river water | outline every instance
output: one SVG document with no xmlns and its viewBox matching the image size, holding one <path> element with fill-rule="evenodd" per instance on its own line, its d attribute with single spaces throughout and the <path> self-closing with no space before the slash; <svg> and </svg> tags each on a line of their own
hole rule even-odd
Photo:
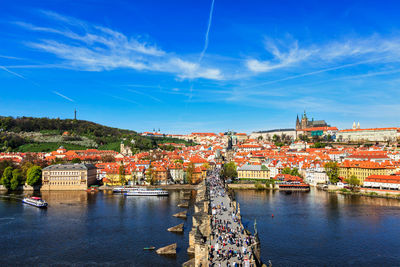
<svg viewBox="0 0 400 267">
<path fill-rule="evenodd" d="M 36 266 L 61 265 L 78 265 L 165 266 L 179 266 L 189 259 L 186 253 L 188 242 L 188 233 L 191 227 L 191 218 L 183 220 L 171 216 L 183 209 L 176 206 L 181 200 L 179 191 L 170 191 L 170 197 L 127 197 L 109 192 L 90 193 L 82 192 L 57 192 L 43 193 L 42 197 L 49 202 L 49 208 L 45 210 L 21 204 L 19 195 L 0 195 L 0 265 L 31 265 Z M 263 261 L 271 260 L 273 266 L 344 266 L 348 265 L 381 266 L 400 266 L 400 201 L 364 197 L 336 195 L 316 190 L 307 193 L 301 192 L 288 195 L 281 192 L 242 190 L 238 190 L 235 195 L 241 206 L 241 211 L 244 223 L 252 231 L 255 218 L 262 246 L 261 253 Z M 171 258 L 156 255 L 154 251 L 144 251 L 143 248 L 149 246 L 161 247 L 176 242 L 178 246 L 177 257 Z M 181 235 L 167 232 L 167 228 L 185 222 L 185 233 Z M 189 216 L 194 211 L 190 207 Z"/>
<path fill-rule="evenodd" d="M 245 225 L 253 231 L 254 219 L 256 219 L 259 236 L 261 240 L 261 255 L 264 262 L 271 260 L 273 266 L 400 266 L 400 200 L 338 195 L 320 190 L 314 189 L 309 192 L 295 192 L 289 195 L 278 191 L 270 191 L 242 190 L 236 192 L 236 198 L 241 205 L 241 212 Z"/>
</svg>

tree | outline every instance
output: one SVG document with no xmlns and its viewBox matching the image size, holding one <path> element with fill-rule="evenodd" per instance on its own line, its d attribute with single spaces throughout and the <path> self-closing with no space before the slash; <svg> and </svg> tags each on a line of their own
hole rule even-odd
<svg viewBox="0 0 400 267">
<path fill-rule="evenodd" d="M 355 175 L 351 175 L 350 178 L 345 180 L 349 185 L 352 191 L 354 191 L 359 185 L 360 187 L 360 181 Z"/>
<path fill-rule="evenodd" d="M 124 163 L 122 163 L 119 168 L 119 178 L 121 185 L 125 185 L 126 183 L 126 179 L 125 174 L 126 176 L 125 168 L 123 164 Z"/>
<path fill-rule="evenodd" d="M 11 185 L 10 186 L 11 190 L 15 190 L 21 185 L 22 181 L 22 175 L 21 170 L 17 169 L 14 169 L 12 172 L 12 178 L 10 182 Z"/>
<path fill-rule="evenodd" d="M 338 170 L 339 168 L 337 162 L 327 162 L 324 167 L 327 175 L 329 178 L 330 183 L 335 184 L 339 181 L 338 174 Z"/>
<path fill-rule="evenodd" d="M 210 167 L 209 163 L 207 162 L 203 164 L 202 167 L 203 167 L 208 170 Z"/>
<path fill-rule="evenodd" d="M 232 179 L 237 177 L 237 171 L 236 166 L 234 162 L 230 162 L 225 164 L 224 165 L 222 171 L 222 175 L 225 180 L 228 179 Z"/>
<path fill-rule="evenodd" d="M 146 181 L 152 185 L 155 183 L 155 172 L 153 167 L 149 167 L 146 171 Z"/>
<path fill-rule="evenodd" d="M 105 155 L 101 157 L 101 161 L 104 162 L 115 162 L 115 160 L 114 156 L 110 155 Z"/>
<path fill-rule="evenodd" d="M 282 171 L 281 173 L 284 174 L 288 174 L 293 176 L 297 176 L 302 178 L 302 176 L 299 172 L 298 168 L 296 168 L 296 167 L 292 169 L 288 167 L 285 167 Z"/>
<path fill-rule="evenodd" d="M 1 184 L 8 189 L 12 188 L 11 187 L 11 181 L 13 177 L 13 168 L 10 166 L 6 168 L 5 169 L 2 176 L 1 180 Z"/>
<path fill-rule="evenodd" d="M 191 184 L 193 184 L 194 180 L 193 182 L 193 174 L 195 170 L 195 165 L 193 163 L 189 163 L 189 164 L 186 170 L 187 175 L 186 175 L 188 183 Z"/>
<path fill-rule="evenodd" d="M 39 185 L 41 184 L 42 180 L 42 170 L 40 166 L 37 166 L 35 165 L 28 169 L 27 174 L 27 181 L 26 179 L 27 184 L 32 186 Z"/>
<path fill-rule="evenodd" d="M 291 169 L 289 167 L 285 167 L 284 170 L 283 168 L 281 173 L 284 174 L 291 174 Z"/>
<path fill-rule="evenodd" d="M 81 163 L 81 159 L 79 158 L 73 158 L 71 162 L 72 163 Z"/>
</svg>

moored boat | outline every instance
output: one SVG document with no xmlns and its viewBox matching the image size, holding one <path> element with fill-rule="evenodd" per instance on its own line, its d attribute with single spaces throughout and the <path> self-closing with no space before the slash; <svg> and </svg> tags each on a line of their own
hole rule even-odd
<svg viewBox="0 0 400 267">
<path fill-rule="evenodd" d="M 125 195 L 130 196 L 168 196 L 169 194 L 169 192 L 165 190 L 159 189 L 145 189 L 139 188 L 135 190 L 131 190 L 125 193 Z"/>
<path fill-rule="evenodd" d="M 39 197 L 26 197 L 21 201 L 24 203 L 37 207 L 42 208 L 46 208 L 48 205 L 48 203 Z"/>
<path fill-rule="evenodd" d="M 116 193 L 123 193 L 139 189 L 136 187 L 115 187 L 114 189 L 113 187 L 113 192 Z"/>
</svg>

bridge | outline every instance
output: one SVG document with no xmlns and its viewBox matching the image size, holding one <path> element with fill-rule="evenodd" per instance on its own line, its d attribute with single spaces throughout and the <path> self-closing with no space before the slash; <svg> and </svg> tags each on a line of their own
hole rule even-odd
<svg viewBox="0 0 400 267">
<path fill-rule="evenodd" d="M 260 253 L 260 244 L 256 228 L 254 236 L 244 228 L 241 219 L 240 210 L 240 206 L 228 192 L 217 170 L 208 175 L 206 180 L 199 185 L 194 206 L 193 225 L 189 235 L 189 244 L 188 253 L 194 257 L 191 260 L 183 264 L 183 266 L 243 266 L 248 267 L 261 266 Z"/>
</svg>

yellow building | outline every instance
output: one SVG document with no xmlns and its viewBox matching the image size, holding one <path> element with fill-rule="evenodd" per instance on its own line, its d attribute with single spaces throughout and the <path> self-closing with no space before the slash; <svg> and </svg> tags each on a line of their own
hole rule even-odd
<svg viewBox="0 0 400 267">
<path fill-rule="evenodd" d="M 357 177 L 363 185 L 365 178 L 371 175 L 389 175 L 395 172 L 395 167 L 384 163 L 380 164 L 375 162 L 367 161 L 346 161 L 339 165 L 338 176 L 347 179 L 353 175 Z"/>
<path fill-rule="evenodd" d="M 237 169 L 239 179 L 269 179 L 270 172 L 268 168 L 264 165 L 254 165 L 246 164 L 241 167 Z"/>
<path fill-rule="evenodd" d="M 49 166 L 43 169 L 42 174 L 42 185 L 41 190 L 85 190 L 91 185 L 95 184 L 96 182 L 97 171 L 95 166 L 91 164 L 58 164 Z"/>
</svg>

